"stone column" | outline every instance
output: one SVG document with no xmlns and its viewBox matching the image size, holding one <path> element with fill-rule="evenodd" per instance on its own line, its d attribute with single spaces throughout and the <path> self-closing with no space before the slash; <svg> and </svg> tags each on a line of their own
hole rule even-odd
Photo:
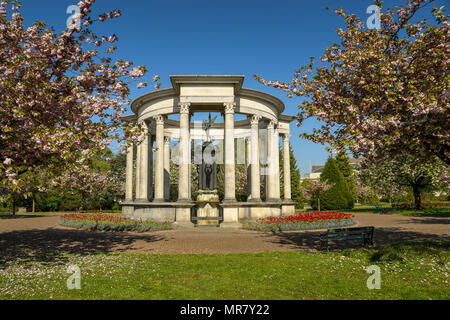
<svg viewBox="0 0 450 320">
<path fill-rule="evenodd" d="M 153 173 L 154 169 L 153 156 L 153 144 L 154 140 L 152 135 L 149 135 L 148 140 L 148 159 L 147 163 L 148 167 L 147 180 L 148 180 L 147 185 L 147 197 L 151 202 L 153 198 Z"/>
<path fill-rule="evenodd" d="M 275 152 L 274 157 L 274 161 L 275 161 L 274 165 L 275 171 L 274 170 L 275 191 L 275 199 L 276 201 L 280 201 L 281 194 L 280 185 L 280 159 L 280 150 L 279 135 L 278 124 L 274 129 L 273 139 L 274 139 L 273 144 L 274 152 Z"/>
<path fill-rule="evenodd" d="M 135 190 L 136 188 L 135 194 L 135 198 L 138 199 L 140 195 L 140 184 L 141 158 L 141 144 L 137 144 L 136 150 L 137 148 L 136 161 L 136 173 Z"/>
<path fill-rule="evenodd" d="M 225 163 L 224 167 L 225 171 L 225 181 L 224 185 L 225 201 L 233 202 L 236 201 L 235 190 L 235 152 L 234 129 L 234 121 L 235 105 L 234 101 L 233 103 L 224 103 L 225 109 L 225 136 L 224 134 L 225 140 Z"/>
<path fill-rule="evenodd" d="M 248 202 L 251 198 L 251 139 L 252 138 L 249 137 L 245 138 L 246 144 L 246 162 L 247 180 L 247 200 Z"/>
<path fill-rule="evenodd" d="M 140 153 L 138 150 L 139 158 L 138 164 L 139 168 L 139 177 L 138 181 L 140 186 L 137 188 L 139 192 L 136 197 L 136 201 L 145 202 L 149 201 L 148 187 L 149 183 L 149 140 L 150 140 L 149 136 L 149 132 L 147 123 L 143 122 L 144 134 L 144 139 L 138 148 L 140 149 Z"/>
<path fill-rule="evenodd" d="M 189 139 L 190 131 L 190 103 L 180 103 L 180 128 L 179 151 L 179 197 L 178 201 L 183 202 L 190 201 L 189 192 L 189 182 L 191 178 L 189 174 L 189 166 L 190 160 L 189 147 L 190 137 Z"/>
<path fill-rule="evenodd" d="M 260 176 L 259 155 L 259 121 L 261 120 L 261 116 L 255 115 L 251 119 L 251 201 L 261 201 L 260 188 Z"/>
<path fill-rule="evenodd" d="M 170 144 L 171 140 L 170 137 L 165 136 L 164 141 L 164 197 L 165 201 L 170 201 L 170 162 L 171 158 L 170 151 Z"/>
<path fill-rule="evenodd" d="M 126 169 L 126 191 L 125 202 L 129 202 L 133 201 L 133 150 L 134 146 L 132 142 L 128 144 L 127 148 Z"/>
<path fill-rule="evenodd" d="M 156 123 L 156 149 L 155 176 L 155 197 L 154 202 L 164 202 L 164 117 L 161 115 L 153 117 Z"/>
<path fill-rule="evenodd" d="M 283 137 L 283 153 L 284 169 L 283 167 L 284 175 L 284 199 L 287 200 L 291 200 L 291 189 L 290 158 L 290 144 L 289 140 L 290 138 L 290 134 L 285 134 Z"/>
<path fill-rule="evenodd" d="M 276 170 L 275 165 L 275 152 L 276 152 L 274 144 L 274 131 L 275 125 L 274 121 L 270 121 L 267 126 L 267 160 L 266 183 L 266 201 L 276 201 L 276 191 L 275 170 Z"/>
</svg>

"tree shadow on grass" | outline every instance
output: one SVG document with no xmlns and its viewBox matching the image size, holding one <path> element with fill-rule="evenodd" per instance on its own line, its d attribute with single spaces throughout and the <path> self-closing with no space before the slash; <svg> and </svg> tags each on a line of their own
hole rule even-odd
<svg viewBox="0 0 450 320">
<path fill-rule="evenodd" d="M 448 236 L 433 234 L 428 234 L 396 228 L 375 228 L 374 235 L 374 244 L 376 247 L 386 245 L 408 242 L 436 242 L 449 239 Z M 323 230 L 321 231 L 288 232 L 273 233 L 264 235 L 268 241 L 282 245 L 293 246 L 300 250 L 315 251 L 320 251 L 320 241 L 319 236 L 327 231 Z M 329 242 L 328 250 L 340 250 L 364 248 L 363 241 L 361 240 L 351 240 L 349 241 L 337 241 L 337 243 Z"/>
<path fill-rule="evenodd" d="M 67 254 L 89 255 L 93 254 L 117 252 L 125 252 L 131 249 L 136 249 L 135 244 L 138 241 L 152 242 L 159 241 L 163 239 L 162 235 L 146 233 L 141 234 L 110 232 L 106 232 L 72 229 L 60 229 L 50 228 L 45 230 L 24 230 L 0 233 L 0 269 L 4 269 L 11 264 L 17 263 L 22 265 L 26 265 L 33 262 L 39 262 L 45 264 L 65 264 L 68 259 Z"/>
<path fill-rule="evenodd" d="M 34 214 L 36 215 L 23 215 L 17 214 L 13 216 L 14 215 L 8 214 L 0 214 L 0 220 L 6 220 L 21 219 L 34 218 L 38 218 L 47 217 L 44 215 L 40 215 Z"/>
<path fill-rule="evenodd" d="M 402 222 L 402 223 L 415 224 L 435 224 L 446 225 L 450 224 L 450 219 L 443 217 L 442 218 L 436 217 L 435 218 L 429 217 L 428 218 L 424 217 L 414 217 L 414 219 L 410 219 L 412 220 Z"/>
</svg>

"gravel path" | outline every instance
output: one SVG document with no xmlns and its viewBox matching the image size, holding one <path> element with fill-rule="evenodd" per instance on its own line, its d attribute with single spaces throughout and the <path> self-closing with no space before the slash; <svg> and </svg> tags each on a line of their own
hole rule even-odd
<svg viewBox="0 0 450 320">
<path fill-rule="evenodd" d="M 65 228 L 58 225 L 58 216 L 7 220 L 0 220 L 0 263 L 19 257 L 36 257 L 41 254 L 53 252 L 52 254 L 67 252 L 75 253 L 122 252 L 154 253 L 159 254 L 177 254 L 250 253 L 273 251 L 315 250 L 319 247 L 318 236 L 322 231 L 287 232 L 278 234 L 249 231 L 237 229 L 203 228 L 182 228 L 174 230 L 140 234 L 128 233 L 95 232 Z M 450 236 L 450 218 L 412 217 L 397 215 L 357 214 L 356 219 L 359 226 L 376 226 L 374 238 L 377 245 L 381 244 L 411 240 L 438 240 Z M 336 247 L 341 248 L 346 245 L 340 244 Z"/>
</svg>

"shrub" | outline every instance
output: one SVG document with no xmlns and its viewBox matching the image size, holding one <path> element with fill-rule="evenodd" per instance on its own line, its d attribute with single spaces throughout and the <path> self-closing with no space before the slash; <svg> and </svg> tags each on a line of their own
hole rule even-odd
<svg viewBox="0 0 450 320">
<path fill-rule="evenodd" d="M 352 209 L 354 206 L 354 199 L 352 194 L 348 187 L 348 186 L 343 175 L 340 171 L 337 165 L 335 160 L 330 156 L 326 163 L 320 178 L 322 180 L 333 186 L 330 189 L 320 194 L 320 203 L 321 209 L 328 210 L 335 210 Z M 317 197 L 313 197 L 311 205 L 316 211 L 318 208 L 318 204 Z"/>
</svg>

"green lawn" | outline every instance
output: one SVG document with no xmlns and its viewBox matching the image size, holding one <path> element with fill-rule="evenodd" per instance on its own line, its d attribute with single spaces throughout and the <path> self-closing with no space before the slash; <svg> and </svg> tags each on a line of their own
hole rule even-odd
<svg viewBox="0 0 450 320">
<path fill-rule="evenodd" d="M 48 253 L 30 253 L 29 257 L 19 259 L 0 255 L 0 299 L 225 299 L 433 299 L 450 299 L 450 284 L 448 274 L 450 270 L 450 241 L 436 243 L 413 243 L 377 248 L 318 253 L 306 252 L 216 255 L 180 255 L 120 254 L 76 255 Z M 67 290 L 66 281 L 69 276 L 66 271 L 69 264 L 77 264 L 81 270 L 81 290 Z M 381 290 L 367 290 L 366 283 L 369 276 L 364 268 L 371 265 L 378 265 L 381 269 Z"/>
<path fill-rule="evenodd" d="M 27 215 L 17 214 L 13 216 L 14 215 L 8 214 L 4 214 L 0 213 L 0 220 L 18 219 L 32 218 L 41 217 L 43 216 L 41 215 L 36 214 L 34 215 Z"/>
<path fill-rule="evenodd" d="M 36 217 L 51 216 L 55 216 L 73 213 L 76 213 L 71 211 L 72 212 L 35 212 L 37 213 L 28 212 L 24 214 L 20 214 L 16 212 L 16 215 L 14 216 L 9 212 L 0 212 L 0 219 L 14 219 L 31 218 Z M 121 211 L 113 210 L 103 210 L 102 213 L 109 214 L 121 214 Z M 100 210 L 94 211 L 96 210 L 92 210 L 88 211 L 81 211 L 78 213 L 96 213 L 100 212 Z"/>
<path fill-rule="evenodd" d="M 430 217 L 450 217 L 450 208 L 434 208 L 418 210 L 412 209 L 394 209 L 387 206 L 382 206 L 385 211 L 387 208 L 387 214 L 397 214 L 413 216 Z M 341 212 L 354 214 L 363 213 L 368 213 L 372 214 L 376 212 L 375 206 L 360 206 L 350 210 L 344 210 Z"/>
</svg>

